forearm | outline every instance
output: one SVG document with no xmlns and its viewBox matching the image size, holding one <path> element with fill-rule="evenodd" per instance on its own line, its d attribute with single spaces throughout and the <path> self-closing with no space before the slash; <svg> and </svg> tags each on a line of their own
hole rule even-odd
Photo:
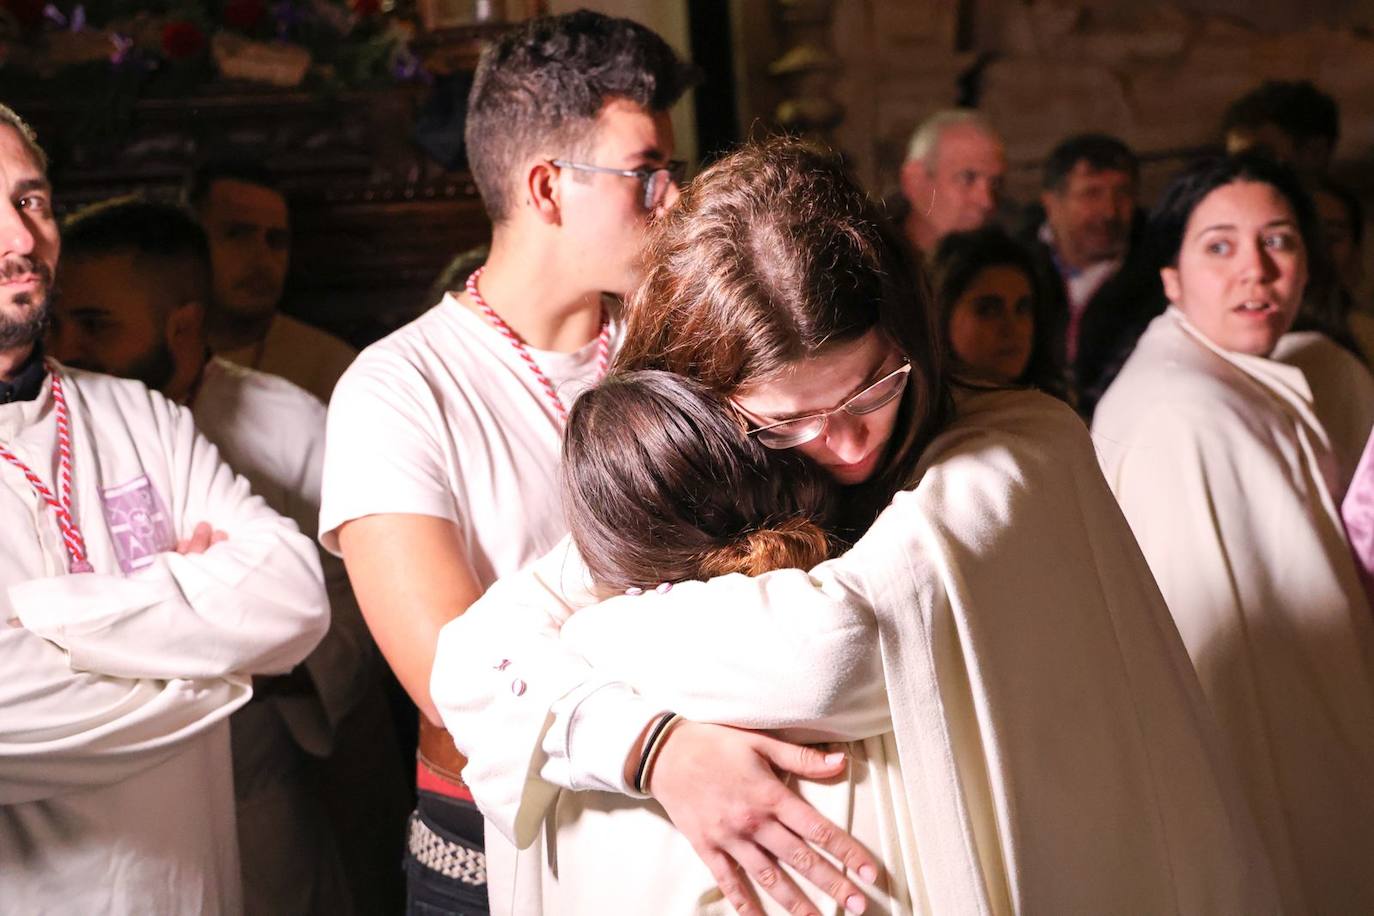
<svg viewBox="0 0 1374 916">
<path fill-rule="evenodd" d="M 0 662 L 8 673 L 0 685 L 0 805 L 32 801 L 66 792 L 119 782 L 176 754 L 185 742 L 219 723 L 251 696 L 247 680 L 235 678 L 212 680 L 142 680 L 111 678 L 71 671 L 61 650 L 26 630 L 12 628 L 0 635 Z"/>
<path fill-rule="evenodd" d="M 229 539 L 200 555 L 160 554 L 151 565 L 127 577 L 95 574 L 60 576 L 27 581 L 8 587 L 9 598 L 24 627 L 66 649 L 75 669 L 128 678 L 217 678 L 233 673 L 287 673 L 318 643 L 329 621 L 314 547 L 263 505 L 264 516 L 244 524 L 229 524 Z"/>
</svg>

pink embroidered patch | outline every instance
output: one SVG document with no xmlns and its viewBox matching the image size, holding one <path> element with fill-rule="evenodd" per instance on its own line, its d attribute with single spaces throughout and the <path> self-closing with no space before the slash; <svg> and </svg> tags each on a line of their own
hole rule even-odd
<svg viewBox="0 0 1374 916">
<path fill-rule="evenodd" d="M 156 554 L 175 548 L 175 538 L 170 518 L 160 497 L 145 475 L 121 485 L 101 491 L 105 518 L 114 543 L 116 555 L 121 568 L 127 574 L 151 564 Z"/>
</svg>

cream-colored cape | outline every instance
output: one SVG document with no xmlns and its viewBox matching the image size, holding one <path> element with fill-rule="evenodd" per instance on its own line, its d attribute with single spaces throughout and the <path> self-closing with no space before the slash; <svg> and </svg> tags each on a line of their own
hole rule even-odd
<svg viewBox="0 0 1374 916">
<path fill-rule="evenodd" d="M 1339 504 L 1349 486 L 1374 425 L 1374 376 L 1363 362 L 1324 334 L 1314 331 L 1298 331 L 1284 335 L 1271 355 L 1272 359 L 1294 366 L 1302 371 L 1311 391 L 1313 408 L 1329 437 L 1337 463 L 1338 476 L 1333 494 Z"/>
<path fill-rule="evenodd" d="M 666 823 L 647 802 L 594 792 L 559 794 L 539 778 L 560 772 L 568 787 L 616 784 L 613 773 L 585 773 L 579 759 L 598 732 L 596 699 L 614 699 L 616 684 L 631 683 L 652 703 L 696 719 L 773 729 L 794 740 L 867 740 L 855 783 L 853 829 L 864 826 L 858 809 L 869 804 L 867 842 L 882 856 L 895 884 L 887 906 L 936 913 L 1260 913 L 1278 909 L 1268 865 L 1177 632 L 1098 467 L 1086 430 L 1066 406 L 1034 392 L 992 392 L 963 398 L 957 420 L 929 447 L 913 490 L 902 492 L 849 553 L 818 568 L 678 584 L 669 593 L 617 598 L 566 616 L 564 550 L 514 580 L 503 581 L 441 634 L 431 693 L 470 763 L 464 775 L 488 818 L 524 843 L 551 807 L 550 849 L 560 883 L 546 887 L 546 911 L 596 913 L 622 885 L 640 889 L 617 902 L 621 912 L 705 912 L 703 892 L 655 897 L 653 875 L 677 876 L 678 860 L 664 853 Z M 900 767 L 870 742 L 876 736 L 900 755 Z M 623 762 L 629 747 L 620 745 L 606 759 Z M 582 668 L 567 661 L 569 648 L 583 656 Z M 596 677 L 607 685 L 598 693 L 584 689 Z"/>
<path fill-rule="evenodd" d="M 1149 327 L 1095 414 L 1094 431 L 1108 481 L 1118 496 L 1181 631 L 1263 834 L 1288 912 L 1374 913 L 1374 684 L 1370 666 L 1374 632 L 1331 489 L 1334 476 L 1330 448 L 1301 371 L 1268 359 L 1222 351 L 1171 308 Z"/>
</svg>

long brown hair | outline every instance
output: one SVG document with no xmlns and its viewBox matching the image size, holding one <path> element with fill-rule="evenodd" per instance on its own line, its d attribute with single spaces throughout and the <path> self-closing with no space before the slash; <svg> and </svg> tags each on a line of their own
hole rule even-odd
<svg viewBox="0 0 1374 916">
<path fill-rule="evenodd" d="M 780 376 L 789 368 L 837 343 L 852 341 L 875 329 L 887 335 L 913 364 L 912 375 L 882 470 L 846 502 L 862 508 L 845 522 L 861 531 L 897 488 L 907 484 L 922 447 L 952 414 L 936 320 L 921 270 L 873 201 L 857 186 L 834 155 L 792 139 L 776 138 L 742 147 L 705 170 L 684 191 L 677 205 L 653 228 L 646 252 L 646 277 L 627 302 L 625 339 L 616 362 L 618 369 L 662 369 L 695 379 L 725 397 Z"/>
<path fill-rule="evenodd" d="M 820 525 L 827 519 L 831 486 L 818 471 L 793 456 L 779 460 L 745 434 L 743 425 L 722 399 L 691 379 L 664 371 L 615 372 L 577 399 L 570 412 L 563 448 L 563 494 L 570 530 L 594 583 L 605 593 L 738 572 L 753 576 L 776 568 L 811 567 L 828 557 L 831 543 Z"/>
</svg>

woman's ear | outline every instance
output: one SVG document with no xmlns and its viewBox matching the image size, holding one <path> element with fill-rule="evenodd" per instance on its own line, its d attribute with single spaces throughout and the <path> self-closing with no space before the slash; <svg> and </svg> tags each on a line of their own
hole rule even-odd
<svg viewBox="0 0 1374 916">
<path fill-rule="evenodd" d="M 1161 268 L 1160 275 L 1165 295 L 1168 301 L 1175 304 L 1181 300 L 1181 288 L 1178 268 L 1170 266 Z"/>
<path fill-rule="evenodd" d="M 546 159 L 530 163 L 525 171 L 519 189 L 523 199 L 520 203 L 529 208 L 534 215 L 545 223 L 556 225 L 561 222 L 561 189 L 559 179 L 561 170 Z"/>
</svg>

